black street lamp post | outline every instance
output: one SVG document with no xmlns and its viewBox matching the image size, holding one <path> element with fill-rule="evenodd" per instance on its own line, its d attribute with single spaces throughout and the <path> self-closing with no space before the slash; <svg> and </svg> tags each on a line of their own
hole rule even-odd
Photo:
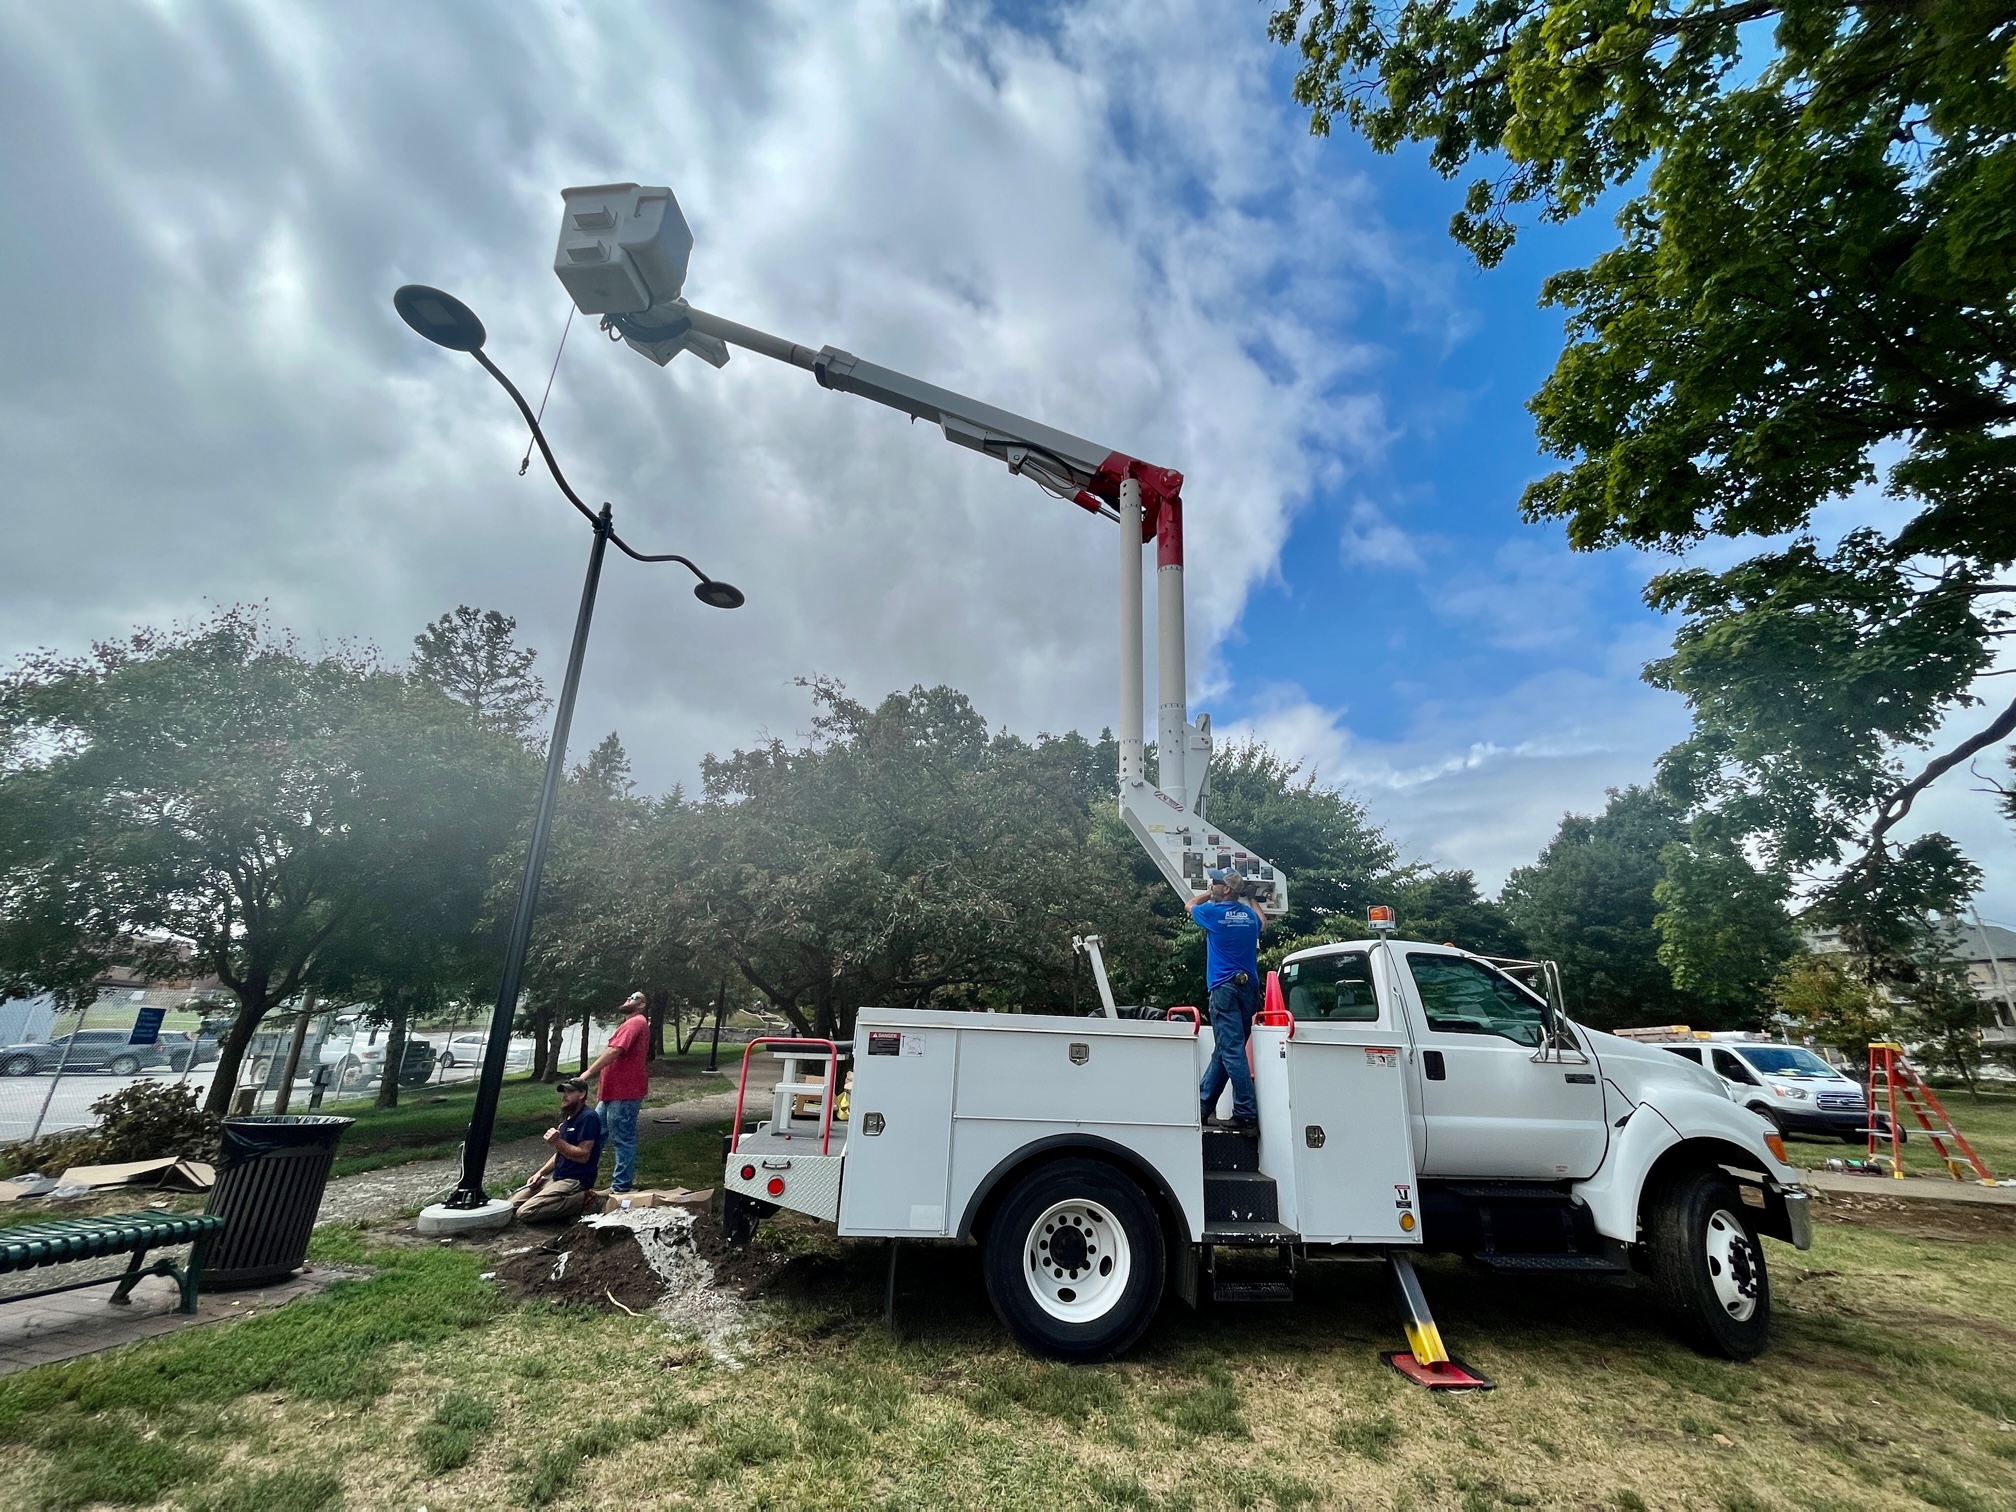
<svg viewBox="0 0 2016 1512">
<path fill-rule="evenodd" d="M 511 931 L 499 992 L 488 1032 L 476 1099 L 465 1147 L 460 1184 L 444 1206 L 450 1211 L 479 1212 L 492 1206 L 483 1183 L 549 838 L 563 776 L 569 733 L 606 547 L 613 542 L 626 556 L 643 563 L 680 562 L 696 575 L 695 597 L 711 607 L 730 609 L 742 606 L 745 596 L 730 584 L 710 578 L 689 559 L 677 554 L 645 555 L 634 550 L 615 532 L 610 504 L 594 512 L 575 494 L 556 462 L 534 412 L 509 378 L 482 352 L 486 334 L 478 317 L 456 298 L 428 286 L 408 285 L 394 293 L 395 310 L 416 332 L 447 349 L 467 352 L 506 390 L 523 415 L 559 489 L 592 526 L 593 539 L 568 660 L 549 745 L 542 788 Z"/>
</svg>

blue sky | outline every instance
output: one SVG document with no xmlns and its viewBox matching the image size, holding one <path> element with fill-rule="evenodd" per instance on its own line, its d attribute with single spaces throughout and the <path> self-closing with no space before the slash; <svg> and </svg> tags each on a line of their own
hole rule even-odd
<svg viewBox="0 0 2016 1512">
<path fill-rule="evenodd" d="M 1347 135 L 1313 141 L 1287 93 L 1291 58 L 1264 40 L 1265 7 L 1214 0 L 1086 0 L 998 11 L 972 0 L 658 0 L 619 7 L 372 0 L 342 5 L 0 4 L 0 316 L 0 438 L 11 472 L 0 515 L 12 571 L 0 596 L 0 656 L 261 600 L 311 644 L 361 638 L 402 657 L 420 625 L 458 602 L 505 610 L 552 670 L 572 617 L 584 540 L 544 480 L 516 476 L 525 437 L 487 378 L 400 327 L 388 297 L 409 280 L 448 286 L 483 314 L 495 357 L 528 388 L 543 382 L 567 306 L 549 270 L 562 186 L 628 179 L 673 185 L 698 238 L 686 292 L 696 304 L 816 347 L 828 342 L 1187 473 L 1191 698 L 1223 731 L 1259 733 L 1359 794 L 1410 856 L 1474 869 L 1489 889 L 1548 840 L 1564 809 L 1593 809 L 1685 732 L 1684 710 L 1637 679 L 1671 633 L 1637 599 L 1651 563 L 1629 555 L 1571 556 L 1556 533 L 1517 520 L 1518 491 L 1542 469 L 1523 404 L 1560 349 L 1560 315 L 1536 307 L 1541 278 L 1607 244 L 1606 220 L 1530 230 L 1502 268 L 1482 275 L 1444 234 L 1457 193 L 1410 151 L 1379 159 Z M 683 587 L 623 563 L 606 580 L 576 732 L 582 744 L 619 729 L 647 787 L 692 781 L 702 754 L 808 727 L 803 675 L 839 676 L 860 696 L 944 680 L 1012 730 L 1097 729 L 1115 718 L 1114 542 L 1108 527 L 897 418 L 745 353 L 719 373 L 683 357 L 663 371 L 576 325 L 547 416 L 569 470 L 643 549 L 682 549 L 750 594 L 736 615 L 698 612 Z M 2016 916 L 2016 857 L 2007 826 L 1961 776 L 1936 789 L 1923 811 L 1990 866 L 1987 912 Z"/>
</svg>

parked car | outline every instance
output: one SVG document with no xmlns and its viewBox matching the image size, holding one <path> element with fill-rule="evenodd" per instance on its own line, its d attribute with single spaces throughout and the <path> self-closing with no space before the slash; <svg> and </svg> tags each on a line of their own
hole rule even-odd
<svg viewBox="0 0 2016 1512">
<path fill-rule="evenodd" d="M 457 1067 L 480 1066 L 487 1048 L 488 1036 L 480 1032 L 452 1036 L 441 1049 L 438 1062 L 443 1068 L 452 1069 Z M 530 1064 L 532 1053 L 531 1041 L 513 1038 L 507 1045 L 506 1066 L 520 1066 Z"/>
<path fill-rule="evenodd" d="M 126 1029 L 81 1030 L 40 1043 L 16 1045 L 0 1050 L 0 1075 L 15 1077 L 55 1072 L 61 1066 L 65 1074 L 98 1071 L 125 1076 L 153 1067 L 170 1065 L 170 1055 L 162 1040 L 144 1044 L 130 1044 L 131 1031 Z"/>
<path fill-rule="evenodd" d="M 381 1042 L 373 1045 L 355 1046 L 337 1062 L 337 1087 L 339 1091 L 355 1091 L 378 1083 L 383 1074 L 387 1045 Z M 397 1078 L 399 1085 L 409 1087 L 425 1085 L 433 1073 L 437 1053 L 432 1045 L 418 1038 L 409 1038 L 406 1042 L 401 1066 Z"/>
<path fill-rule="evenodd" d="M 1849 1144 L 1865 1142 L 1871 1119 L 1862 1087 L 1807 1048 L 1783 1044 L 1748 1042 L 1697 1042 L 1665 1045 L 1665 1049 L 1714 1071 L 1726 1084 L 1732 1099 L 1771 1122 L 1783 1133 L 1807 1133 L 1836 1137 Z M 1888 1115 L 1880 1111 L 1875 1114 L 1879 1136 L 1888 1138 Z"/>
<path fill-rule="evenodd" d="M 222 1030 L 214 1032 L 208 1026 L 195 1032 L 181 1031 L 165 1033 L 160 1042 L 169 1059 L 170 1070 L 180 1073 L 192 1064 L 199 1066 L 215 1063 L 220 1057 L 219 1041 Z"/>
</svg>

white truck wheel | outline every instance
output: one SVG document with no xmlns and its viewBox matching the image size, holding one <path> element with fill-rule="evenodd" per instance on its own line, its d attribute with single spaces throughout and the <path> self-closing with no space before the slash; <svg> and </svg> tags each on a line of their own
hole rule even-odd
<svg viewBox="0 0 2016 1512">
<path fill-rule="evenodd" d="M 1164 1276 L 1163 1239 L 1155 1211 L 1140 1187 L 1123 1171 L 1095 1158 L 1066 1157 L 1038 1167 L 1017 1179 L 991 1218 L 985 1241 L 985 1271 L 990 1300 L 1015 1339 L 1031 1353 L 1073 1363 L 1111 1358 L 1132 1344 L 1147 1327 L 1160 1303 Z"/>
<path fill-rule="evenodd" d="M 1717 1171 L 1686 1172 L 1665 1183 L 1648 1202 L 1646 1225 L 1652 1275 L 1662 1300 L 1698 1349 L 1738 1360 L 1752 1359 L 1764 1349 L 1769 1334 L 1770 1290 L 1762 1245 L 1731 1182 Z"/>
</svg>

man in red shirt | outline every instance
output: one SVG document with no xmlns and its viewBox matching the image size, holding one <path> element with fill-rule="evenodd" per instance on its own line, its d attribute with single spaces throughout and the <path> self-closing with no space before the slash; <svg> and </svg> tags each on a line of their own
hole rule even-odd
<svg viewBox="0 0 2016 1512">
<path fill-rule="evenodd" d="M 614 1194 L 628 1193 L 634 1188 L 639 1107 L 648 1090 L 649 1023 L 645 1014 L 646 1000 L 642 992 L 633 992 L 623 1005 L 628 1014 L 603 1051 L 583 1074 L 583 1079 L 599 1077 L 599 1111 L 615 1151 L 611 1189 Z"/>
</svg>

